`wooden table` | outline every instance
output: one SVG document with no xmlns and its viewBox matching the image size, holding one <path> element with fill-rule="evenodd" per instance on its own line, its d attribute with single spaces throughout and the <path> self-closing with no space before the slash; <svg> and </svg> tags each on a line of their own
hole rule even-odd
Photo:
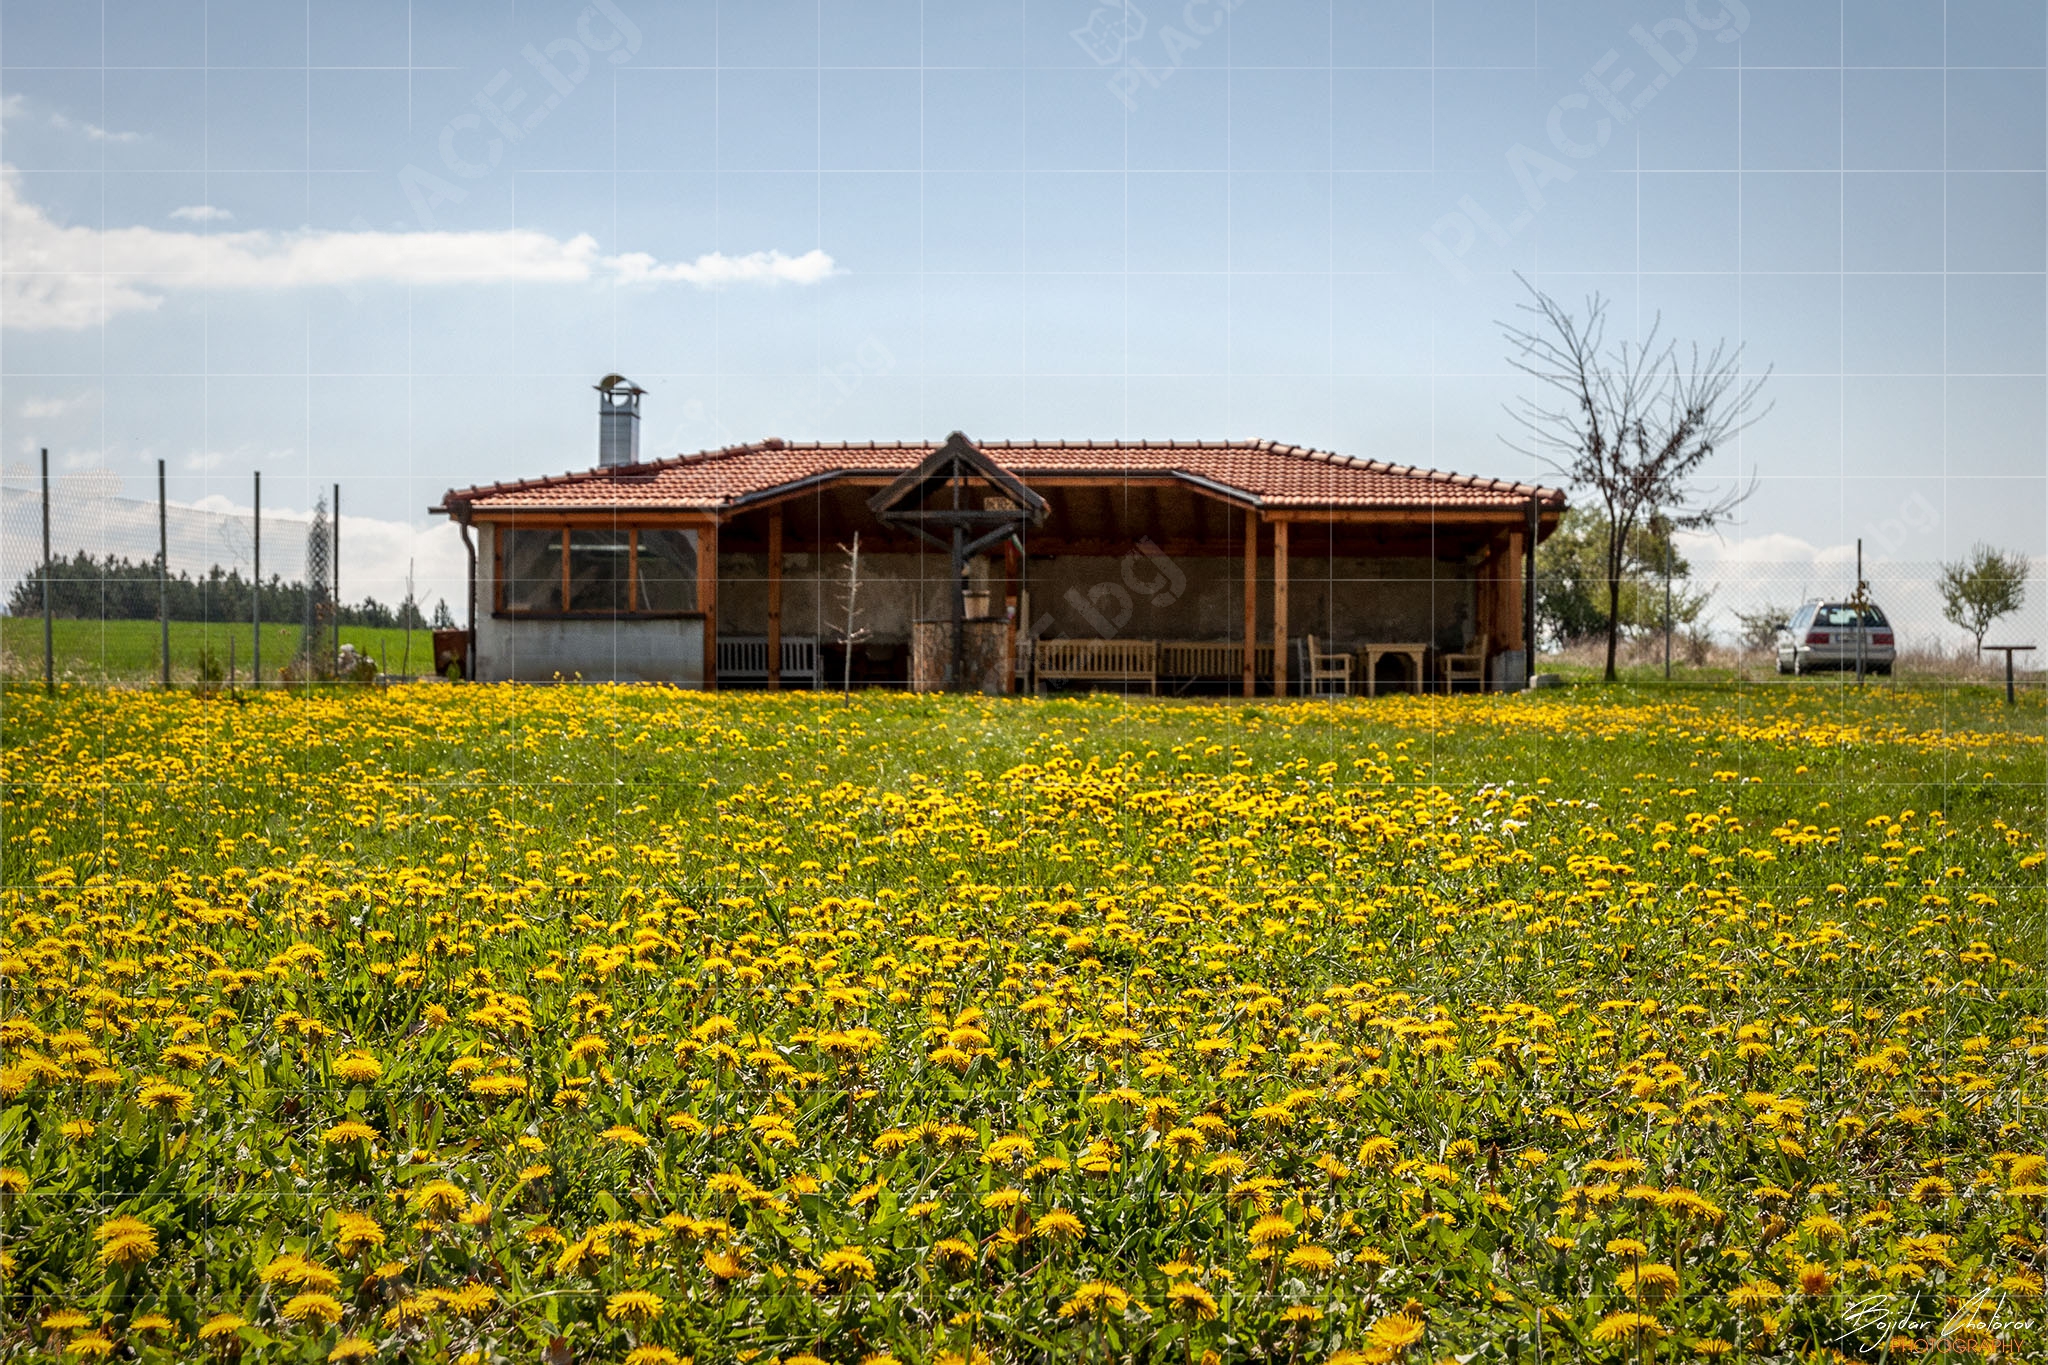
<svg viewBox="0 0 2048 1365">
<path fill-rule="evenodd" d="M 1405 656 L 1410 662 L 1415 693 L 1419 694 L 1424 690 L 1425 664 L 1426 653 L 1430 646 L 1426 643 L 1405 643 L 1376 643 L 1362 646 L 1359 651 L 1368 696 L 1376 695 L 1376 664 L 1381 657 L 1392 654 Z"/>
<path fill-rule="evenodd" d="M 2007 699 L 2009 705 L 2016 704 L 2014 669 L 2014 653 L 2019 652 L 2032 652 L 2036 647 L 2032 645 L 1980 645 L 1980 652 L 2003 652 L 2005 656 L 2005 676 Z"/>
</svg>

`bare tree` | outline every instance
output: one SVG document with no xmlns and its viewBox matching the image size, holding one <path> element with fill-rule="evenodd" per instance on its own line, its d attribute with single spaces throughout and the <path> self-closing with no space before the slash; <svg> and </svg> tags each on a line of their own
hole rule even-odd
<svg viewBox="0 0 2048 1365">
<path fill-rule="evenodd" d="M 862 582 L 860 574 L 860 536 L 856 530 L 850 547 L 844 544 L 839 545 L 840 551 L 848 557 L 843 583 L 846 614 L 845 627 L 836 632 L 846 649 L 843 673 L 843 695 L 850 703 L 850 687 L 854 650 L 870 636 L 867 628 L 858 625 L 858 600 Z"/>
<path fill-rule="evenodd" d="M 1695 478 L 1721 445 L 1763 415 L 1756 407 L 1767 374 L 1746 377 L 1740 370 L 1741 351 L 1722 342 L 1703 356 L 1696 344 L 1683 359 L 1674 340 L 1659 341 L 1661 316 L 1641 343 L 1607 347 L 1605 336 L 1607 301 L 1597 293 L 1587 299 L 1582 319 L 1523 279 L 1530 298 L 1519 305 L 1527 321 L 1501 324 L 1512 348 L 1511 365 L 1536 381 L 1534 390 L 1508 409 L 1523 434 L 1509 445 L 1543 462 L 1571 485 L 1595 493 L 1606 527 L 1604 568 L 1607 603 L 1605 680 L 1615 680 L 1621 592 L 1632 531 L 1658 517 L 1672 529 L 1699 530 L 1720 525 L 1754 491 L 1755 484 L 1715 491 L 1697 488 Z"/>
<path fill-rule="evenodd" d="M 1975 546 L 1968 559 L 1942 564 L 1938 582 L 1946 620 L 1972 634 L 1978 653 L 1982 653 L 1984 638 L 1994 621 L 2017 610 L 2024 604 L 2029 566 L 2025 557 L 2017 552 L 2006 553 L 1982 544 Z"/>
</svg>

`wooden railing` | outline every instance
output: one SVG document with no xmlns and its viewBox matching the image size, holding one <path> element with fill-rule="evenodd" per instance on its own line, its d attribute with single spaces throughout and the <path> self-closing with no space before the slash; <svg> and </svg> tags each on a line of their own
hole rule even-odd
<svg viewBox="0 0 2048 1365">
<path fill-rule="evenodd" d="M 768 675 L 768 642 L 766 636 L 720 636 L 717 641 L 717 667 L 721 682 L 766 682 Z M 785 636 L 781 643 L 781 681 L 784 686 L 816 687 L 820 672 L 818 637 Z"/>
</svg>

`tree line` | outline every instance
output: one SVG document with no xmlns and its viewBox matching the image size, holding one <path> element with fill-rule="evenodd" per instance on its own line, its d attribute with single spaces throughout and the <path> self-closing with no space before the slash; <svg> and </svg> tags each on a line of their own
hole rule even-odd
<svg viewBox="0 0 2048 1365">
<path fill-rule="evenodd" d="M 48 570 L 52 615 L 67 619 L 123 620 L 156 619 L 165 604 L 171 620 L 248 622 L 260 596 L 261 617 L 265 622 L 288 623 L 306 619 L 308 590 L 302 581 L 285 581 L 278 574 L 259 584 L 217 564 L 200 578 L 182 571 L 161 584 L 155 558 L 137 561 L 111 556 L 97 561 L 81 549 L 68 560 L 54 560 Z M 395 607 L 368 595 L 359 602 L 339 604 L 339 624 L 384 629 L 425 629 L 430 619 L 410 593 Z M 5 607 L 11 616 L 34 616 L 42 613 L 44 570 L 40 565 L 13 584 Z M 437 602 L 430 620 L 434 628 L 451 628 L 456 624 L 444 598 Z"/>
</svg>

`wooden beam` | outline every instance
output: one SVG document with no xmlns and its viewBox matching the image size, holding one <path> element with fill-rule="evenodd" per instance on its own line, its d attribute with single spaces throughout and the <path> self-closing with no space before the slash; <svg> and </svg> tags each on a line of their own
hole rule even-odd
<svg viewBox="0 0 2048 1365">
<path fill-rule="evenodd" d="M 1244 698 L 1255 696 L 1255 658 L 1257 634 L 1256 621 L 1259 522 L 1258 512 L 1249 510 L 1245 514 L 1244 574 L 1243 595 L 1243 652 L 1242 681 Z"/>
<path fill-rule="evenodd" d="M 697 593 L 698 609 L 703 615 L 703 685 L 706 690 L 715 690 L 717 686 L 717 585 L 718 525 L 713 523 L 698 529 L 697 554 Z"/>
<path fill-rule="evenodd" d="M 570 527 L 581 529 L 693 529 L 716 523 L 716 518 L 708 513 L 635 508 L 629 505 L 593 511 L 550 511 L 537 509 L 531 512 L 502 510 L 478 513 L 474 523 L 529 529 L 556 529 Z"/>
<path fill-rule="evenodd" d="M 1283 697 L 1287 694 L 1288 597 L 1289 522 L 1282 520 L 1274 524 L 1275 547 L 1274 552 L 1274 692 L 1276 697 Z"/>
<path fill-rule="evenodd" d="M 1426 527 L 1433 523 L 1468 527 L 1476 525 L 1509 526 L 1519 524 L 1524 514 L 1522 507 L 1517 505 L 1510 508 L 1486 509 L 1465 508 L 1365 509 L 1284 509 L 1268 511 L 1261 514 L 1268 523 L 1297 522 L 1349 524 L 1393 524 Z"/>
<path fill-rule="evenodd" d="M 782 582 L 784 517 L 782 508 L 778 505 L 769 511 L 767 561 L 768 579 L 767 652 L 767 686 L 769 690 L 779 690 L 781 681 L 780 652 L 782 637 L 783 586 Z"/>
</svg>

